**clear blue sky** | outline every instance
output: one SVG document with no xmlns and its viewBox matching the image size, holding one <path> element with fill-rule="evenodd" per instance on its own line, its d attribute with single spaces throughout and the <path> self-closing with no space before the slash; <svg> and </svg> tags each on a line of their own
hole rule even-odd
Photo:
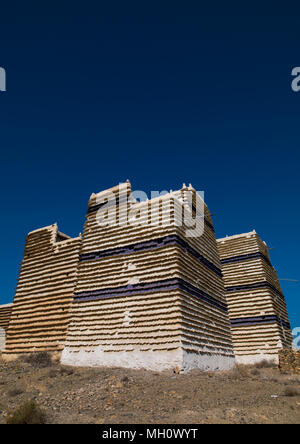
<svg viewBox="0 0 300 444">
<path fill-rule="evenodd" d="M 143 2 L 27 2 L 1 4 L 0 29 L 0 65 L 7 71 L 7 92 L 0 93 L 1 201 L 1 266 L 0 303 L 12 301 L 16 283 L 18 266 L 22 258 L 25 235 L 28 231 L 57 221 L 61 231 L 75 237 L 82 229 L 89 195 L 130 178 L 133 188 L 145 191 L 180 188 L 183 182 L 192 183 L 195 188 L 205 191 L 206 201 L 213 212 L 217 237 L 254 230 L 273 248 L 270 255 L 281 279 L 299 279 L 299 141 L 300 93 L 293 92 L 290 85 L 292 67 L 300 66 L 299 9 L 280 10 L 273 5 L 257 6 L 251 2 L 251 9 L 245 10 L 229 2 L 214 2 L 214 10 L 202 9 L 199 2 L 149 2 L 149 7 Z M 300 326 L 299 283 L 282 281 L 292 326 Z"/>
</svg>

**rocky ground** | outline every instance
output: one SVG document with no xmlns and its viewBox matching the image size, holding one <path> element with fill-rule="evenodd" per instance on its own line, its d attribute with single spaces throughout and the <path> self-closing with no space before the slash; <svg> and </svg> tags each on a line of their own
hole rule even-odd
<svg viewBox="0 0 300 444">
<path fill-rule="evenodd" d="M 215 423 L 300 423 L 300 376 L 279 374 L 278 369 L 246 367 L 239 367 L 227 372 L 208 373 L 195 370 L 186 374 L 175 374 L 171 371 L 160 373 L 141 370 L 132 370 L 117 368 L 76 368 L 66 367 L 56 364 L 35 365 L 21 361 L 6 363 L 0 360 L 0 423 L 6 423 L 7 415 L 28 400 L 34 399 L 45 414 L 47 423 L 94 423 L 98 424 L 131 423 L 192 423 L 196 424 Z"/>
</svg>

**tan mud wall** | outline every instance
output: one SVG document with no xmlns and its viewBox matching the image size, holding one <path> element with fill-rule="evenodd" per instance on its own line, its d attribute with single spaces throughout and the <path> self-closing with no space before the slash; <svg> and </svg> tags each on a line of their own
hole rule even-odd
<svg viewBox="0 0 300 444">
<path fill-rule="evenodd" d="M 5 347 L 6 336 L 6 332 L 8 327 L 11 315 L 12 308 L 12 304 L 7 304 L 5 305 L 0 305 L 0 351 L 4 349 Z"/>
<path fill-rule="evenodd" d="M 178 365 L 182 366 L 184 353 L 193 352 L 222 356 L 233 360 L 233 356 L 228 317 L 225 311 L 221 313 L 169 282 L 182 279 L 206 291 L 224 302 L 224 292 L 222 279 L 192 258 L 180 245 L 164 244 L 160 247 L 138 248 L 130 252 L 123 252 L 125 247 L 152 241 L 170 236 L 183 236 L 179 228 L 174 226 L 148 226 L 100 227 L 97 221 L 97 212 L 90 212 L 87 216 L 80 255 L 107 250 L 119 247 L 124 249 L 117 255 L 108 255 L 99 259 L 79 261 L 77 284 L 65 349 L 63 353 L 63 362 L 78 365 L 121 365 L 129 367 L 141 367 L 161 369 Z M 220 267 L 214 234 L 211 229 L 205 233 L 205 239 L 191 241 L 194 248 L 200 250 Z M 133 204 L 132 208 L 140 209 L 142 215 L 144 209 L 153 206 L 153 211 L 164 212 L 165 200 L 169 197 L 162 197 L 157 207 L 157 200 Z M 122 189 L 114 189 L 117 194 L 124 191 L 130 184 L 124 184 Z M 173 215 L 179 210 L 174 202 L 171 210 Z M 89 204 L 89 208 L 96 204 L 93 195 Z M 94 294 L 102 290 L 103 295 L 98 297 Z M 104 298 L 105 291 L 110 291 L 109 297 Z M 118 215 L 122 213 L 121 203 L 118 210 Z"/>
<path fill-rule="evenodd" d="M 183 349 L 189 353 L 197 353 L 203 356 L 205 355 L 214 360 L 217 356 L 221 356 L 225 359 L 233 359 L 233 350 L 228 313 L 202 300 L 182 291 L 181 296 L 182 328 L 182 339 Z M 179 277 L 185 281 L 190 283 L 223 304 L 227 305 L 224 293 L 224 285 L 222 277 L 208 267 L 201 263 L 192 255 L 187 252 L 185 248 L 179 248 L 177 257 Z M 197 238 L 191 237 L 187 237 L 181 226 L 178 230 L 180 237 L 197 252 L 202 255 L 221 272 L 221 266 L 213 224 L 209 210 L 205 205 L 205 219 L 208 223 L 203 225 L 203 233 Z M 203 358 L 203 362 L 207 358 Z"/>
<path fill-rule="evenodd" d="M 62 234 L 58 233 L 56 224 L 49 226 L 27 234 L 24 256 L 21 266 L 9 327 L 7 331 L 6 349 L 2 356 L 7 356 L 25 352 L 44 351 L 44 350 L 56 352 L 62 350 L 70 317 L 70 310 L 76 278 L 79 249 L 81 240 L 80 238 L 71 239 Z"/>
<path fill-rule="evenodd" d="M 266 244 L 262 242 L 255 231 L 218 240 L 218 245 L 226 291 L 226 295 L 231 323 L 231 330 L 235 353 L 238 360 L 245 363 L 267 358 L 278 361 L 278 350 L 291 345 L 292 339 L 286 305 L 277 275 L 270 262 L 270 258 Z M 240 258 L 235 262 L 225 262 L 233 258 Z M 244 286 L 244 289 L 237 289 L 236 286 Z M 257 283 L 261 287 L 255 289 Z M 240 321 L 244 325 L 238 325 Z"/>
</svg>

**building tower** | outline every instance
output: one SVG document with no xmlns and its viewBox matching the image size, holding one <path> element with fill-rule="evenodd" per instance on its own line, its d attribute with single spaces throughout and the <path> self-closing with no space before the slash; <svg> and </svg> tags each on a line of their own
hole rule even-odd
<svg viewBox="0 0 300 444">
<path fill-rule="evenodd" d="M 290 348 L 292 344 L 292 338 L 285 300 L 276 272 L 271 263 L 267 245 L 259 237 L 255 231 L 252 232 L 226 237 L 217 241 L 221 261 L 230 321 L 234 350 L 237 362 L 248 364 L 266 359 L 278 362 L 278 350 L 284 347 Z"/>
<path fill-rule="evenodd" d="M 48 351 L 59 356 L 64 345 L 67 328 L 69 321 L 69 313 L 74 291 L 81 238 L 80 237 L 72 239 L 58 231 L 57 224 L 33 231 L 27 235 L 23 260 L 21 264 L 17 287 L 6 337 L 6 347 L 2 354 L 5 359 L 13 359 L 21 354 L 42 351 Z"/>
<path fill-rule="evenodd" d="M 5 349 L 6 338 L 6 334 L 8 327 L 10 319 L 13 304 L 6 304 L 4 305 L 0 305 L 0 352 Z"/>
<path fill-rule="evenodd" d="M 201 200 L 199 196 L 191 186 L 140 203 L 131 196 L 131 184 L 128 182 L 91 196 L 84 228 L 77 273 L 77 279 L 65 347 L 62 354 L 62 363 L 85 366 L 118 366 L 159 370 L 176 367 L 187 370 L 196 367 L 204 369 L 225 369 L 233 365 L 234 359 L 220 263 L 214 231 L 208 209 L 202 201 L 203 211 L 199 217 L 200 222 L 195 236 L 191 236 L 186 219 L 182 225 L 178 222 L 184 212 L 193 218 L 197 213 L 197 206 Z M 185 197 L 189 192 L 190 200 Z"/>
</svg>

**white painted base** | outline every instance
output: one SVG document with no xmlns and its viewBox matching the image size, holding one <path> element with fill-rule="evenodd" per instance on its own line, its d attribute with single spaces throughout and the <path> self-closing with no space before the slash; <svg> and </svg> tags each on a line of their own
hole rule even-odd
<svg viewBox="0 0 300 444">
<path fill-rule="evenodd" d="M 145 369 L 155 371 L 160 371 L 181 366 L 182 358 L 182 353 L 180 349 L 176 349 L 171 351 L 142 351 L 138 350 L 119 352 L 104 351 L 100 346 L 91 351 L 82 350 L 78 352 L 72 352 L 65 348 L 62 353 L 61 362 L 64 364 L 83 367 L 98 367 L 102 366 L 109 367 L 120 367 L 136 369 Z"/>
<path fill-rule="evenodd" d="M 5 349 L 6 341 L 6 334 L 4 329 L 2 328 L 0 328 L 0 350 L 4 350 Z"/>
<path fill-rule="evenodd" d="M 226 356 L 219 354 L 214 355 L 204 354 L 199 354 L 195 352 L 189 352 L 183 351 L 183 367 L 184 371 L 188 371 L 197 368 L 206 371 L 228 370 L 234 366 L 236 362 L 234 357 L 230 356 Z"/>
<path fill-rule="evenodd" d="M 279 363 L 278 355 L 276 354 L 258 354 L 254 355 L 240 356 L 236 355 L 236 360 L 237 364 L 250 365 L 252 365 L 260 362 L 264 360 L 272 362 L 276 365 Z"/>
<path fill-rule="evenodd" d="M 227 370 L 234 366 L 235 362 L 234 357 L 226 357 L 219 355 L 203 355 L 195 353 L 189 353 L 180 348 L 167 351 L 144 351 L 138 350 L 119 352 L 104 351 L 100 346 L 92 351 L 82 350 L 78 352 L 73 352 L 65 348 L 62 353 L 61 360 L 62 364 L 83 367 L 98 367 L 102 366 L 109 367 L 120 367 L 136 369 L 145 369 L 155 371 L 160 371 L 177 368 L 183 371 L 188 371 L 195 368 L 199 368 L 206 371 L 223 370 Z"/>
</svg>

